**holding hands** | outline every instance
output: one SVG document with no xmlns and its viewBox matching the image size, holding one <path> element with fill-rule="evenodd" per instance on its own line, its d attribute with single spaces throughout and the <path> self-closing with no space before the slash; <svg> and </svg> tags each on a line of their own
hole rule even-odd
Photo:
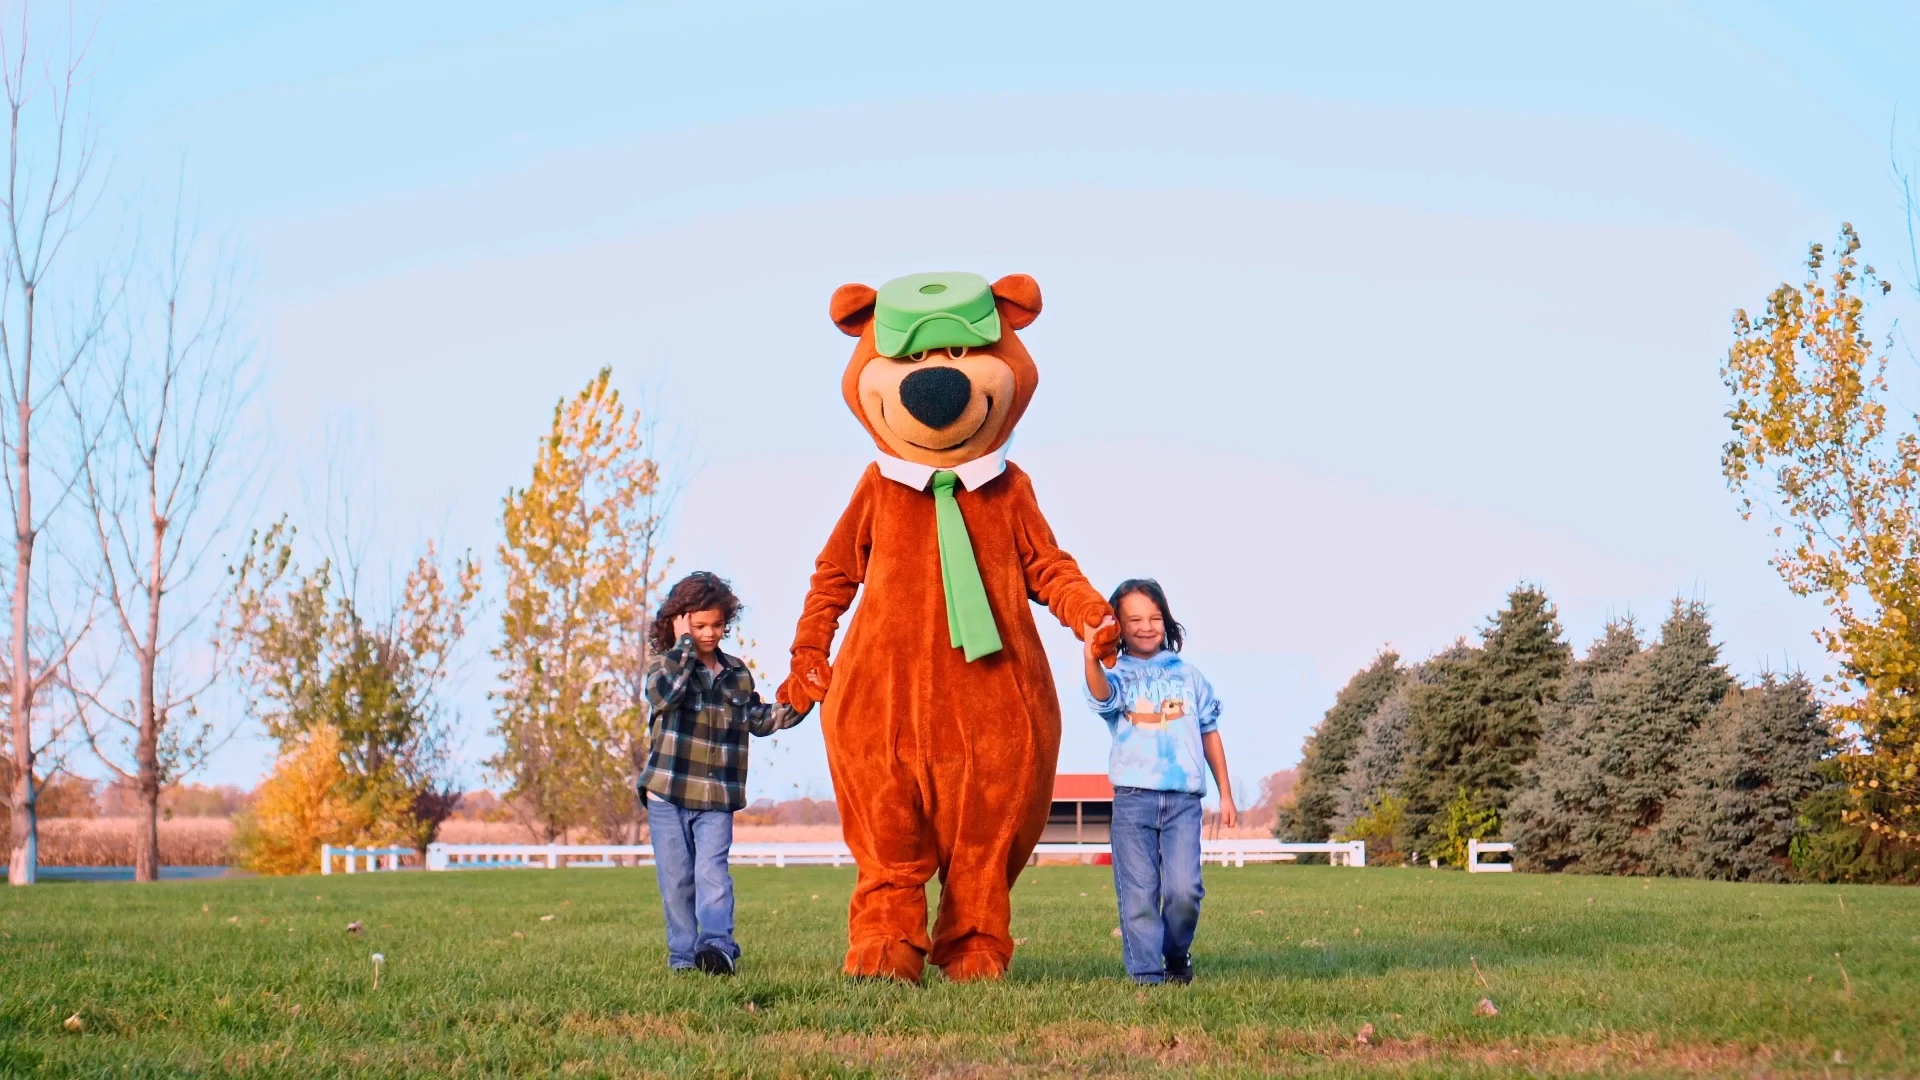
<svg viewBox="0 0 1920 1080">
<path fill-rule="evenodd" d="M 832 669 L 825 655 L 807 653 L 794 656 L 791 672 L 777 691 L 776 697 L 798 711 L 805 712 L 818 702 L 823 701 L 831 683 Z"/>
<path fill-rule="evenodd" d="M 1082 634 L 1084 656 L 1089 665 L 1098 663 L 1108 668 L 1114 667 L 1118 657 L 1119 628 L 1112 614 L 1108 611 L 1097 623 L 1089 619 Z"/>
</svg>

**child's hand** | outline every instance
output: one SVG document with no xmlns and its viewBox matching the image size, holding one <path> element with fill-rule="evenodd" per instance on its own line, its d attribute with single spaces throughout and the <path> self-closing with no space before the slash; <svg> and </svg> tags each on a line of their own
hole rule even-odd
<svg viewBox="0 0 1920 1080">
<path fill-rule="evenodd" d="M 672 621 L 672 631 L 676 641 L 681 638 L 690 634 L 691 622 L 691 613 L 683 613 L 674 617 Z"/>
<path fill-rule="evenodd" d="M 1220 801 L 1219 824 L 1223 829 L 1234 829 L 1237 825 L 1237 809 L 1231 794 L 1222 792 Z"/>
</svg>

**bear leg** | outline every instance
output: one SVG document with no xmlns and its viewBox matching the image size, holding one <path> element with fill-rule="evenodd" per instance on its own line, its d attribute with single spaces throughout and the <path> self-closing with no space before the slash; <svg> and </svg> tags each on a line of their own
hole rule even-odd
<svg viewBox="0 0 1920 1080">
<path fill-rule="evenodd" d="M 1009 762 L 997 769 L 954 769 L 938 789 L 934 801 L 933 825 L 950 860 L 942 869 L 940 906 L 933 933 L 931 959 L 953 982 L 1000 978 L 1009 967 L 1013 953 L 1010 889 L 1045 828 L 1056 744 L 1041 743 L 1040 753 L 1024 762 Z"/>
<path fill-rule="evenodd" d="M 923 809 L 920 787 L 883 744 L 840 738 L 838 730 L 828 729 L 830 758 L 842 821 L 842 832 L 858 866 L 858 877 L 849 908 L 848 949 L 842 971 L 848 976 L 920 982 L 931 943 L 929 938 L 926 885 L 938 868 L 936 837 Z"/>
</svg>

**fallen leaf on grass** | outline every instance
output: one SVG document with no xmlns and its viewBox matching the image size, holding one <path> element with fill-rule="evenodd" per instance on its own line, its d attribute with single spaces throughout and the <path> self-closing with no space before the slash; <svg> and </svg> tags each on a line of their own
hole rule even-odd
<svg viewBox="0 0 1920 1080">
<path fill-rule="evenodd" d="M 1374 1026 L 1371 1022 L 1367 1022 L 1357 1033 L 1353 1041 L 1358 1045 L 1366 1046 L 1371 1044 L 1371 1040 L 1375 1030 Z"/>
<path fill-rule="evenodd" d="M 1247 913 L 1251 916 L 1264 916 L 1266 913 L 1264 909 L 1255 909 Z"/>
<path fill-rule="evenodd" d="M 551 914 L 547 914 L 540 917 L 540 921 L 545 922 L 549 922 L 554 920 L 555 916 Z"/>
<path fill-rule="evenodd" d="M 364 929 L 363 924 L 358 921 L 350 921 L 346 927 L 346 932 L 352 934 L 362 934 Z"/>
<path fill-rule="evenodd" d="M 234 925 L 238 925 L 240 921 L 239 916 L 230 916 L 227 920 L 228 923 Z"/>
<path fill-rule="evenodd" d="M 1360 927 L 1355 927 L 1353 930 L 1353 936 L 1360 937 L 1362 932 Z"/>
<path fill-rule="evenodd" d="M 1483 997 L 1473 1010 L 1476 1016 L 1493 1017 L 1499 1015 L 1499 1011 L 1490 999 Z"/>
<path fill-rule="evenodd" d="M 817 902 L 820 898 L 818 894 L 814 894 L 810 897 L 812 902 Z"/>
<path fill-rule="evenodd" d="M 1111 932 L 1110 936 L 1114 938 L 1119 938 L 1123 937 L 1121 928 L 1115 927 Z"/>
<path fill-rule="evenodd" d="M 208 904 L 203 903 L 201 910 L 203 914 L 210 913 L 210 908 Z"/>
<path fill-rule="evenodd" d="M 511 938 L 517 940 L 524 939 L 524 933 L 517 931 L 511 933 Z"/>
<path fill-rule="evenodd" d="M 745 1011 L 751 1014 L 757 1014 L 757 1007 L 755 1002 L 749 1000 L 744 1004 Z"/>
<path fill-rule="evenodd" d="M 76 1012 L 68 1017 L 64 1022 L 63 1026 L 66 1030 L 78 1032 L 84 1029 L 84 1023 L 79 1013 Z"/>
<path fill-rule="evenodd" d="M 1019 946 L 1026 944 L 1028 940 L 1027 938 L 1014 938 L 1014 945 Z"/>
<path fill-rule="evenodd" d="M 1843 1065 L 1847 1063 L 1847 1059 L 1843 1051 L 1839 1049 L 1834 1049 L 1832 1057 L 1833 1063 Z"/>
</svg>

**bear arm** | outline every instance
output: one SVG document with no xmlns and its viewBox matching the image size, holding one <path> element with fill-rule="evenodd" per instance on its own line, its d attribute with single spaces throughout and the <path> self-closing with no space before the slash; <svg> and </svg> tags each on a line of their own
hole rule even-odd
<svg viewBox="0 0 1920 1080">
<path fill-rule="evenodd" d="M 1014 491 L 1016 532 L 1025 581 L 1030 596 L 1047 607 L 1057 620 L 1084 640 L 1089 628 L 1111 614 L 1111 608 L 1087 579 L 1072 556 L 1059 547 L 1049 525 L 1039 507 L 1028 477 L 1023 474 L 1017 477 Z"/>
<path fill-rule="evenodd" d="M 818 661 L 826 661 L 842 615 L 850 607 L 864 579 L 872 534 L 872 486 L 876 471 L 869 466 L 818 558 L 790 651 L 795 675 L 802 675 Z"/>
</svg>

